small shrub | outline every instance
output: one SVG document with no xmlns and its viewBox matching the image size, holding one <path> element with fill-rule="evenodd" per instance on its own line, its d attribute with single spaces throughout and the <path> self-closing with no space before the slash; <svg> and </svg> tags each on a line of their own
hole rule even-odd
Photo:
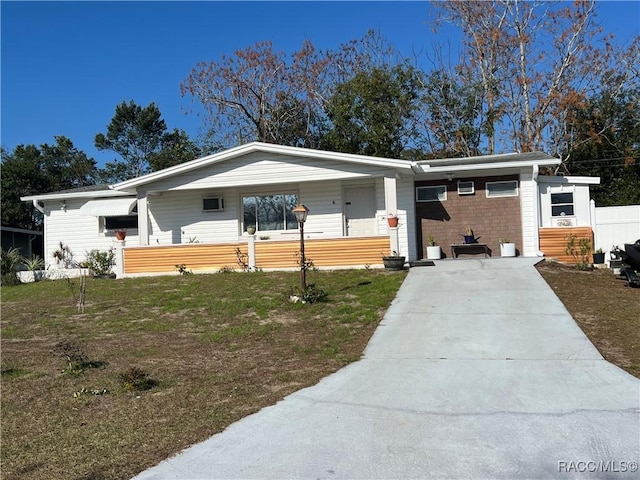
<svg viewBox="0 0 640 480">
<path fill-rule="evenodd" d="M 2 286 L 15 285 L 21 283 L 18 277 L 17 272 L 18 272 L 22 262 L 22 256 L 19 249 L 15 248 L 9 248 L 8 250 L 2 249 L 1 252 L 1 280 L 0 282 Z"/>
<path fill-rule="evenodd" d="M 314 284 L 308 284 L 304 290 L 300 288 L 292 287 L 291 286 L 288 294 L 288 298 L 291 303 L 308 303 L 310 304 L 322 301 L 324 301 L 328 295 L 324 290 L 318 287 Z"/>
<path fill-rule="evenodd" d="M 313 260 L 305 255 L 304 263 L 302 260 L 302 255 L 300 251 L 299 251 L 295 253 L 296 263 L 298 267 L 306 271 L 315 271 L 316 269 Z"/>
<path fill-rule="evenodd" d="M 68 246 L 60 242 L 59 247 L 52 255 L 55 260 L 57 265 L 62 268 L 72 268 L 75 264 L 73 258 L 73 254 Z"/>
<path fill-rule="evenodd" d="M 45 265 L 44 259 L 37 255 L 33 255 L 30 257 L 24 257 L 23 262 L 26 267 L 29 271 L 35 271 L 44 269 Z"/>
<path fill-rule="evenodd" d="M 582 238 L 578 239 L 575 235 L 569 234 L 566 238 L 565 254 L 573 256 L 576 266 L 576 268 L 580 270 L 586 270 L 590 268 L 589 255 L 592 250 L 591 241 L 586 238 Z"/>
<path fill-rule="evenodd" d="M 52 354 L 57 357 L 63 357 L 66 361 L 66 366 L 61 373 L 79 374 L 83 372 L 87 367 L 91 365 L 89 358 L 83 350 L 74 342 L 67 340 L 63 340 L 55 345 L 52 350 Z"/>
<path fill-rule="evenodd" d="M 158 385 L 158 382 L 150 378 L 148 373 L 136 366 L 132 366 L 119 374 L 119 378 L 122 383 L 125 390 L 129 391 L 133 390 L 140 391 L 148 390 Z"/>
<path fill-rule="evenodd" d="M 104 276 L 114 274 L 112 269 L 115 264 L 115 252 L 113 248 L 108 249 L 110 250 L 104 251 L 95 249 L 90 251 L 86 256 L 85 263 L 94 276 Z"/>
<path fill-rule="evenodd" d="M 236 258 L 237 263 L 241 270 L 247 273 L 250 269 L 248 261 L 248 254 L 242 252 L 240 248 L 238 246 L 235 250 Z"/>
<path fill-rule="evenodd" d="M 188 270 L 186 264 L 179 264 L 174 266 L 180 275 L 191 275 L 193 272 L 190 270 Z"/>
<path fill-rule="evenodd" d="M 222 266 L 218 271 L 218 273 L 232 273 L 235 271 L 233 267 L 229 266 Z"/>
</svg>

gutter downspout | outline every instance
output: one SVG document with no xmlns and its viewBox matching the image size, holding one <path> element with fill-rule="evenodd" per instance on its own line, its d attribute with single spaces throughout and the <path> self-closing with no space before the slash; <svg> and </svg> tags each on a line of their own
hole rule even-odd
<svg viewBox="0 0 640 480">
<path fill-rule="evenodd" d="M 533 203 L 534 207 L 534 226 L 535 230 L 534 241 L 534 248 L 537 257 L 544 257 L 544 253 L 540 249 L 539 239 L 540 221 L 540 195 L 538 181 L 539 171 L 539 167 L 536 163 L 533 167 L 532 179 L 534 186 L 535 198 Z"/>
<path fill-rule="evenodd" d="M 39 204 L 38 200 L 35 199 L 31 201 L 35 209 L 36 208 L 40 213 L 44 214 L 45 212 L 44 207 Z"/>
<path fill-rule="evenodd" d="M 43 246 L 42 244 L 43 250 L 43 258 L 45 262 L 45 269 L 49 269 L 50 265 L 48 258 L 48 253 L 49 253 L 48 249 L 47 240 L 47 223 L 44 205 L 40 205 L 38 201 L 35 199 L 31 201 L 35 209 L 43 214 Z M 30 241 L 30 248 L 32 251 L 32 241 Z"/>
</svg>

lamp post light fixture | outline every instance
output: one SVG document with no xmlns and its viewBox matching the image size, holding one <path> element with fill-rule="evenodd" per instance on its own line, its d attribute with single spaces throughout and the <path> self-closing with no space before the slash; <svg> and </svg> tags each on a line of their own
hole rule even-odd
<svg viewBox="0 0 640 480">
<path fill-rule="evenodd" d="M 300 250 L 301 256 L 300 260 L 301 274 L 301 285 L 302 291 L 306 290 L 306 264 L 304 244 L 304 224 L 306 221 L 309 210 L 307 207 L 302 204 L 298 204 L 293 210 L 294 215 L 299 225 L 300 233 Z"/>
</svg>

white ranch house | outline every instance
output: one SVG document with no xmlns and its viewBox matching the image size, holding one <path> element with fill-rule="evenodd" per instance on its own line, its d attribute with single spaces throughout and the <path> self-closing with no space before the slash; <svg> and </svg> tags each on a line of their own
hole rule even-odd
<svg viewBox="0 0 640 480">
<path fill-rule="evenodd" d="M 310 209 L 304 232 L 308 254 L 320 268 L 381 266 L 381 254 L 396 251 L 410 261 L 424 258 L 426 234 L 435 236 L 446 255 L 450 245 L 459 242 L 465 225 L 470 224 L 495 256 L 501 239 L 509 236 L 522 256 L 542 256 L 543 231 L 561 229 L 564 236 L 572 229 L 592 236 L 588 187 L 599 179 L 580 177 L 546 177 L 539 174 L 540 168 L 558 165 L 560 160 L 539 152 L 442 159 L 413 162 L 283 146 L 254 142 L 109 186 L 27 196 L 21 199 L 32 202 L 45 215 L 44 230 L 45 258 L 48 268 L 56 268 L 53 255 L 62 241 L 80 263 L 89 250 L 116 247 L 120 250 L 118 274 L 124 276 L 175 272 L 175 264 L 184 264 L 195 271 L 215 271 L 224 266 L 236 266 L 236 248 L 247 254 L 250 243 L 256 266 L 265 269 L 296 268 L 294 255 L 298 248 L 299 229 L 290 210 L 300 202 Z M 386 220 L 390 214 L 399 217 L 399 227 L 390 229 Z M 116 241 L 115 230 L 127 228 L 126 241 Z M 256 226 L 256 238 L 245 233 L 248 226 Z"/>
</svg>

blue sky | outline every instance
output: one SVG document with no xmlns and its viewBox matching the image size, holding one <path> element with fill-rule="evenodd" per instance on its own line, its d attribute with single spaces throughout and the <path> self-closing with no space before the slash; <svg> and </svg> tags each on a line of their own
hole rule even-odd
<svg viewBox="0 0 640 480">
<path fill-rule="evenodd" d="M 319 49 L 333 49 L 352 39 L 360 38 L 370 29 L 376 29 L 403 54 L 432 51 L 434 43 L 449 44 L 455 50 L 460 37 L 457 31 L 447 30 L 435 36 L 428 25 L 430 5 L 425 1 L 403 2 L 28 2 L 1 1 L 1 116 L 0 143 L 10 151 L 18 144 L 53 144 L 55 135 L 66 135 L 79 148 L 102 164 L 115 158 L 113 153 L 96 151 L 93 142 L 96 133 L 105 131 L 118 103 L 131 100 L 142 106 L 156 102 L 169 129 L 182 128 L 194 139 L 201 129 L 201 120 L 195 113 L 184 114 L 192 106 L 190 97 L 181 97 L 178 87 L 198 61 L 218 61 L 221 56 L 263 40 L 272 40 L 276 49 L 292 53 L 308 38 Z M 600 1 L 599 18 L 606 30 L 615 32 L 618 41 L 625 42 L 640 32 L 640 1 Z"/>
</svg>

